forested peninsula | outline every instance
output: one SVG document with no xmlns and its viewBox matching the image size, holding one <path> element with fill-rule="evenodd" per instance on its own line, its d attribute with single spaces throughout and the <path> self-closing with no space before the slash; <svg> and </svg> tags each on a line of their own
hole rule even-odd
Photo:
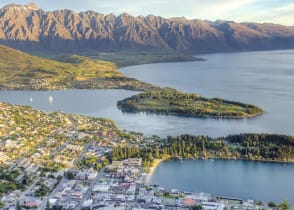
<svg viewBox="0 0 294 210">
<path fill-rule="evenodd" d="M 230 101 L 218 98 L 209 99 L 197 94 L 184 93 L 174 90 L 167 90 L 153 91 L 148 91 L 125 99 L 118 102 L 118 107 L 122 110 L 128 112 L 146 112 L 159 114 L 174 115 L 186 116 L 191 117 L 205 117 L 228 118 L 247 118 L 254 117 L 263 113 L 262 109 L 254 105 L 237 102 Z"/>
</svg>

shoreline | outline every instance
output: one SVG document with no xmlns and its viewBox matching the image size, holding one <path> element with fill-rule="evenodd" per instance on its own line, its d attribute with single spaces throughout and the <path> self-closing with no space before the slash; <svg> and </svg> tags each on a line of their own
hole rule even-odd
<svg viewBox="0 0 294 210">
<path fill-rule="evenodd" d="M 203 115 L 192 115 L 179 113 L 173 112 L 169 112 L 169 113 L 162 111 L 141 110 L 133 109 L 129 109 L 123 108 L 118 105 L 117 105 L 119 109 L 123 112 L 128 113 L 142 113 L 158 115 L 171 116 L 175 116 L 189 118 L 196 118 L 209 119 L 207 118 L 215 119 L 219 120 L 217 119 L 223 120 L 221 119 L 230 120 L 235 120 L 252 119 L 261 116 L 264 114 L 266 113 L 263 111 L 260 113 L 253 114 L 245 116 L 239 116 L 241 117 L 235 116 L 221 116 L 207 115 L 209 114 Z"/>
<path fill-rule="evenodd" d="M 149 172 L 147 173 L 146 174 L 146 178 L 145 176 L 144 183 L 147 184 L 148 184 L 150 179 L 157 167 L 158 167 L 160 163 L 164 161 L 163 159 L 155 159 L 152 163 L 152 167 L 149 168 Z"/>
<path fill-rule="evenodd" d="M 290 164 L 294 164 L 294 160 L 287 161 L 277 160 L 260 159 L 254 159 L 238 158 L 226 158 L 214 157 L 210 157 L 206 159 L 196 158 L 182 158 L 182 160 L 203 160 L 205 161 L 217 159 L 216 160 L 236 161 L 240 160 L 243 161 L 257 162 L 272 163 Z M 176 160 L 172 158 L 168 158 L 170 159 L 162 160 L 161 161 Z"/>
<path fill-rule="evenodd" d="M 154 64 L 169 63 L 175 63 L 180 62 L 182 63 L 187 62 L 191 62 L 206 61 L 206 59 L 200 57 L 196 57 L 192 56 L 191 58 L 185 59 L 179 59 L 167 60 L 147 62 L 145 64 L 144 62 L 142 63 L 139 62 L 139 63 L 120 64 L 119 64 L 115 62 L 113 63 L 117 64 L 119 71 L 122 73 L 120 70 L 121 69 L 129 67 L 137 66 L 142 65 Z"/>
</svg>

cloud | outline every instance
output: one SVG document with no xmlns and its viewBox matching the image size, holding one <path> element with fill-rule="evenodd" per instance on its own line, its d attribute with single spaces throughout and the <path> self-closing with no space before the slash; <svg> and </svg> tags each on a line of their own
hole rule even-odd
<svg viewBox="0 0 294 210">
<path fill-rule="evenodd" d="M 241 15 L 236 16 L 238 17 L 231 17 L 238 21 L 251 22 L 259 22 L 263 23 L 265 22 L 270 23 L 274 23 L 291 26 L 294 26 L 294 3 L 289 3 L 278 7 L 270 8 L 266 10 L 260 10 L 252 11 L 248 13 Z"/>
<path fill-rule="evenodd" d="M 238 10 L 243 7 L 252 3 L 254 1 L 252 0 L 237 0 L 239 1 L 233 0 L 228 0 L 224 1 L 218 1 L 217 4 L 214 0 L 215 3 L 213 4 L 207 5 L 207 9 L 204 10 L 203 15 L 209 16 L 215 18 L 219 18 L 223 16 L 227 16 L 230 12 Z"/>
<path fill-rule="evenodd" d="M 294 3 L 290 3 L 288 4 L 277 8 L 274 10 L 281 12 L 286 12 L 293 11 L 294 9 Z M 294 18 L 294 13 L 293 16 Z"/>
<path fill-rule="evenodd" d="M 290 3 L 284 6 L 279 7 L 275 9 L 274 10 L 272 14 L 268 14 L 268 19 L 272 22 L 274 22 L 286 25 L 294 26 L 294 3 Z"/>
</svg>

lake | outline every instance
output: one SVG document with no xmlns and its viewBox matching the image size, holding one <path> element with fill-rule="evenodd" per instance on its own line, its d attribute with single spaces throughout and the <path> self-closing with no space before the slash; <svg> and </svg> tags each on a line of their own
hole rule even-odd
<svg viewBox="0 0 294 210">
<path fill-rule="evenodd" d="M 289 164 L 262 162 L 235 160 L 216 160 L 213 161 L 209 160 L 184 160 L 186 161 L 173 160 L 161 162 L 150 178 L 149 183 L 158 184 L 167 189 L 177 189 L 190 192 L 205 192 L 213 195 L 217 195 L 247 199 L 266 201 L 280 202 L 285 199 L 294 206 L 294 185 L 293 178 L 294 164 Z"/>
<path fill-rule="evenodd" d="M 294 50 L 288 50 L 284 51 L 275 51 L 232 53 L 226 53 L 203 55 L 197 55 L 208 60 L 207 61 L 182 63 L 168 63 L 143 65 L 124 68 L 121 70 L 125 75 L 158 85 L 170 87 L 187 92 L 193 92 L 201 94 L 208 97 L 219 97 L 232 100 L 251 103 L 261 107 L 265 110 L 265 114 L 254 119 L 234 120 L 189 119 L 184 122 L 181 120 L 174 126 L 174 120 L 168 120 L 168 128 L 171 128 L 176 133 L 193 133 L 216 136 L 221 136 L 233 133 L 252 132 L 266 132 L 271 133 L 294 134 L 293 124 L 294 114 Z"/>
<path fill-rule="evenodd" d="M 146 135 L 156 134 L 162 137 L 169 135 L 190 134 L 215 136 L 222 136 L 247 132 L 289 134 L 294 135 L 294 49 L 285 51 L 252 52 L 240 53 L 229 53 L 200 55 L 208 61 L 180 63 L 165 63 L 134 66 L 121 69 L 122 72 L 128 76 L 159 85 L 172 87 L 183 91 L 199 93 L 208 97 L 222 97 L 226 99 L 251 103 L 262 107 L 265 111 L 264 115 L 251 119 L 234 120 L 222 119 L 210 119 L 169 116 L 141 113 L 122 113 L 116 106 L 117 101 L 138 93 L 133 91 L 119 90 L 74 90 L 52 91 L 0 91 L 0 100 L 16 104 L 30 105 L 38 109 L 49 111 L 60 110 L 66 112 L 114 119 L 119 128 L 142 132 Z M 239 161 L 227 161 L 217 160 L 213 162 L 207 161 L 189 161 L 184 162 L 168 161 L 161 164 L 155 172 L 151 179 L 152 183 L 158 183 L 167 188 L 177 188 L 182 190 L 224 195 L 248 199 L 253 198 L 268 201 L 280 201 L 286 197 L 294 206 L 294 184 L 293 180 L 294 165 Z"/>
<path fill-rule="evenodd" d="M 287 134 L 294 135 L 293 123 L 294 115 L 294 49 L 285 51 L 250 52 L 242 53 L 230 53 L 199 55 L 208 61 L 180 63 L 164 63 L 144 65 L 122 68 L 121 71 L 128 76 L 163 86 L 169 86 L 183 91 L 199 93 L 208 97 L 222 97 L 227 99 L 250 103 L 260 106 L 265 110 L 265 114 L 252 119 L 231 120 L 227 119 L 213 119 L 193 118 L 140 113 L 123 113 L 115 107 L 117 101 L 137 93 L 133 91 L 119 90 L 74 90 L 37 92 L 29 91 L 0 91 L 0 100 L 16 104 L 31 105 L 36 108 L 47 111 L 60 110 L 73 113 L 99 117 L 106 117 L 115 120 L 119 128 L 142 132 L 146 135 L 150 136 L 154 134 L 161 136 L 185 134 L 206 135 L 215 137 L 248 132 L 262 133 L 260 132 Z M 51 95 L 53 100 L 48 100 Z"/>
</svg>

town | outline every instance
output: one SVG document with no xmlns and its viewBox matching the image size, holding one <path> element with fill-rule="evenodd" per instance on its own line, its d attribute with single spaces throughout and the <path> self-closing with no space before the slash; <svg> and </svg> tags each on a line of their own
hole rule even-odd
<svg viewBox="0 0 294 210">
<path fill-rule="evenodd" d="M 123 131 L 119 131 L 111 120 L 94 118 L 57 112 L 49 113 L 38 111 L 26 106 L 17 106 L 4 103 L 0 103 L 1 112 L 0 119 L 0 209 L 39 209 L 43 210 L 56 209 L 180 209 L 204 209 L 208 210 L 239 209 L 283 209 L 280 205 L 257 201 L 215 196 L 203 193 L 182 192 L 176 189 L 165 189 L 158 185 L 153 185 L 148 182 L 153 170 L 149 170 L 150 164 L 147 169 L 142 158 L 128 158 L 116 160 L 111 158 L 115 147 L 124 145 L 136 147 L 156 141 L 156 136 L 147 138 L 138 133 Z"/>
</svg>

